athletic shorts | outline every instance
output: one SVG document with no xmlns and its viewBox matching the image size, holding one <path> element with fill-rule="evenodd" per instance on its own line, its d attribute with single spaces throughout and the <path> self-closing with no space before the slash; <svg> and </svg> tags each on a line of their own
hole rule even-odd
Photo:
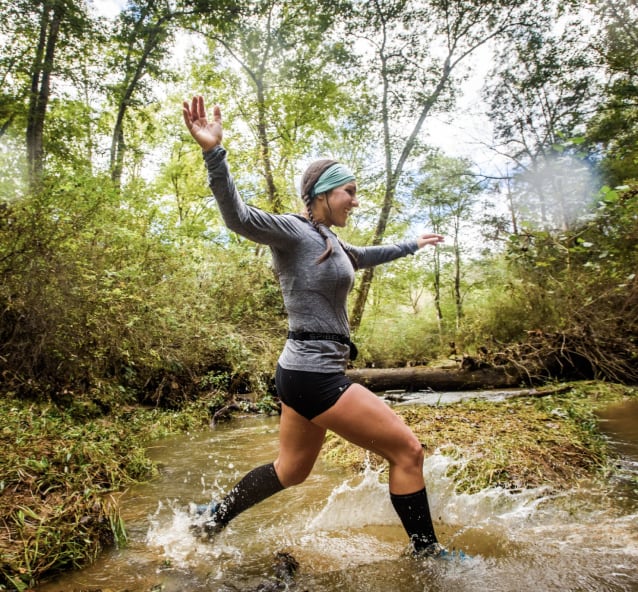
<svg viewBox="0 0 638 592">
<path fill-rule="evenodd" d="M 301 415 L 310 420 L 332 407 L 352 382 L 344 373 L 326 373 L 310 372 L 284 369 L 278 363 L 275 376 L 277 392 L 282 401 Z"/>
</svg>

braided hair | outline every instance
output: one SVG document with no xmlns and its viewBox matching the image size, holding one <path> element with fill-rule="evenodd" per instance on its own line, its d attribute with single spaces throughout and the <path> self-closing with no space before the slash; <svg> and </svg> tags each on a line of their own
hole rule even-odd
<svg viewBox="0 0 638 592">
<path fill-rule="evenodd" d="M 313 189 L 322 174 L 330 167 L 338 163 L 337 161 L 329 159 L 321 159 L 310 164 L 302 176 L 301 185 L 301 196 L 306 208 L 309 220 L 315 229 L 325 241 L 326 245 L 326 249 L 316 261 L 317 264 L 321 263 L 327 259 L 332 255 L 333 248 L 329 238 L 324 229 L 318 224 L 314 218 L 311 207 L 313 202 L 316 197 L 313 193 Z M 358 269 L 358 263 L 349 246 L 338 239 L 337 239 L 352 263 L 354 268 Z"/>
</svg>

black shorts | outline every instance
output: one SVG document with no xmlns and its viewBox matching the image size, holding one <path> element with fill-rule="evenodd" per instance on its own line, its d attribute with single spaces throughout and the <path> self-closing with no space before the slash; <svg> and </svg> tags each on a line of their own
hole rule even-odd
<svg viewBox="0 0 638 592">
<path fill-rule="evenodd" d="M 275 378 L 278 395 L 284 403 L 306 418 L 310 420 L 333 406 L 344 392 L 353 383 L 344 373 L 326 373 L 310 372 L 284 369 L 278 363 Z"/>
</svg>

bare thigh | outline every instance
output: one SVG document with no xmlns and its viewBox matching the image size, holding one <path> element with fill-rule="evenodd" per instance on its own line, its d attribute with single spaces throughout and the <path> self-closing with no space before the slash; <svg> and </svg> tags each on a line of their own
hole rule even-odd
<svg viewBox="0 0 638 592">
<path fill-rule="evenodd" d="M 285 488 L 303 482 L 310 473 L 313 467 L 325 438 L 326 429 L 312 422 L 298 413 L 290 407 L 282 403 L 282 410 L 279 429 L 279 454 L 274 464 L 279 480 Z"/>
</svg>

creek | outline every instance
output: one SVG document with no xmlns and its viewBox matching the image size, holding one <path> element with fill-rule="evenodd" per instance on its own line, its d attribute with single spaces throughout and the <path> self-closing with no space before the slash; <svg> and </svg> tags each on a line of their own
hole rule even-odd
<svg viewBox="0 0 638 592">
<path fill-rule="evenodd" d="M 303 484 L 280 493 L 239 516 L 211 541 L 203 541 L 192 532 L 191 504 L 216 499 L 254 466 L 272 461 L 276 455 L 278 417 L 253 417 L 237 419 L 209 431 L 163 440 L 150 450 L 150 456 L 162 466 L 160 478 L 132 488 L 119 499 L 129 538 L 127 547 L 106 552 L 91 566 L 39 587 L 37 592 L 223 592 L 280 589 L 314 592 L 517 591 L 521 590 L 638 591 L 638 401 L 634 400 L 607 407 L 600 415 L 601 426 L 620 455 L 619 473 L 610 484 L 577 483 L 572 491 L 554 494 L 542 489 L 513 492 L 492 488 L 473 495 L 455 494 L 453 483 L 446 475 L 451 463 L 459 462 L 437 452 L 426 459 L 424 472 L 439 538 L 449 548 L 463 549 L 471 558 L 451 561 L 411 558 L 407 552 L 407 538 L 393 510 L 381 475 L 370 468 L 356 478 L 319 461 L 309 479 Z M 300 564 L 295 578 L 285 586 L 275 580 L 273 562 L 277 551 L 289 552 Z"/>
</svg>

